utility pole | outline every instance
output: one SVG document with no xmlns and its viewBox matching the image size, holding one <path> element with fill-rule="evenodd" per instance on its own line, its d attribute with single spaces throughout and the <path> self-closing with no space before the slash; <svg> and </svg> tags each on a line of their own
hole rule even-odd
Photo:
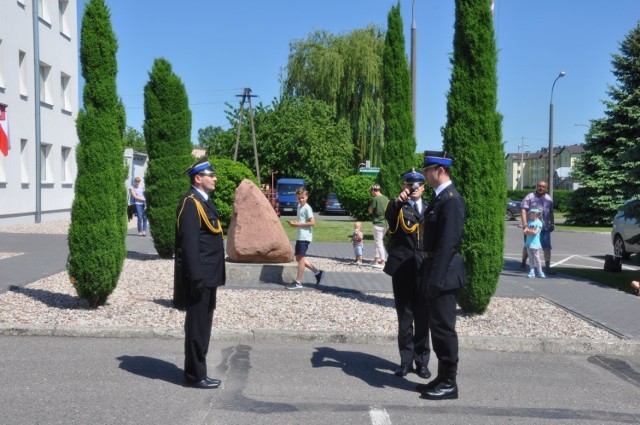
<svg viewBox="0 0 640 425">
<path fill-rule="evenodd" d="M 415 8 L 415 0 L 412 0 L 412 13 L 411 36 L 411 62 L 410 66 L 411 78 L 412 104 L 413 126 L 413 131 L 414 139 L 416 136 L 416 119 L 417 121 L 416 112 L 416 31 L 417 33 L 416 27 L 414 10 Z"/>
<path fill-rule="evenodd" d="M 524 137 L 522 137 L 521 140 L 521 144 L 518 148 L 518 149 L 521 154 L 519 170 L 519 189 L 522 190 L 523 188 L 523 177 L 524 179 L 523 170 L 523 166 L 524 148 L 530 146 L 524 144 Z"/>
<path fill-rule="evenodd" d="M 257 95 L 251 95 L 251 88 L 244 88 L 242 95 L 236 95 L 236 97 L 242 97 L 238 119 L 237 133 L 234 157 L 234 161 L 237 161 L 238 151 L 243 117 L 244 103 L 248 98 L 250 120 L 251 126 L 256 172 L 256 177 L 259 185 L 261 185 L 258 156 L 253 113 L 251 98 L 253 97 L 257 97 Z"/>
</svg>

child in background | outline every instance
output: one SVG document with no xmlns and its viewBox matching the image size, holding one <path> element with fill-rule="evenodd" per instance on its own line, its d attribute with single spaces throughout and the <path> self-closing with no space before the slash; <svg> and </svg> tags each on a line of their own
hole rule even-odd
<svg viewBox="0 0 640 425">
<path fill-rule="evenodd" d="M 298 262 L 297 273 L 295 281 L 285 287 L 288 289 L 300 289 L 303 287 L 301 282 L 305 268 L 309 269 L 314 273 L 316 281 L 316 288 L 321 282 L 325 272 L 316 268 L 306 256 L 308 248 L 313 238 L 313 227 L 315 223 L 312 209 L 307 202 L 308 198 L 308 193 L 305 188 L 299 187 L 296 191 L 296 196 L 298 200 L 298 207 L 297 220 L 289 221 L 289 225 L 297 228 L 297 237 L 294 252 L 295 260 Z"/>
<path fill-rule="evenodd" d="M 354 232 L 350 237 L 353 246 L 355 258 L 355 265 L 362 265 L 363 247 L 363 240 L 362 223 L 357 220 L 354 224 Z"/>
<path fill-rule="evenodd" d="M 546 278 L 546 277 L 542 270 L 539 252 L 542 248 L 540 240 L 540 232 L 542 229 L 542 223 L 540 220 L 541 210 L 534 208 L 529 211 L 529 219 L 527 227 L 524 231 L 526 238 L 525 245 L 527 249 L 529 258 L 530 268 L 528 278 L 536 278 L 535 270 L 540 278 Z"/>
</svg>

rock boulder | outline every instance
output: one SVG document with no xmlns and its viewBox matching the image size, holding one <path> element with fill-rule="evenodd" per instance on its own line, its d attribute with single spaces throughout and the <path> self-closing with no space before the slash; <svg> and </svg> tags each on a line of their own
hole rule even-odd
<svg viewBox="0 0 640 425">
<path fill-rule="evenodd" d="M 266 197 L 262 192 L 252 181 L 245 179 L 240 184 L 236 190 L 233 211 L 228 231 L 226 248 L 229 259 L 235 262 L 254 263 L 287 263 L 293 261 L 293 251 L 289 240 L 276 213 Z"/>
</svg>

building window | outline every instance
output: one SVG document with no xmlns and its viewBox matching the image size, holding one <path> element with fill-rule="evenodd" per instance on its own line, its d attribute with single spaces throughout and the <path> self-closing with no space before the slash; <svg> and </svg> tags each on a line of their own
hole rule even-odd
<svg viewBox="0 0 640 425">
<path fill-rule="evenodd" d="M 70 76 L 63 73 L 61 73 L 61 92 L 62 110 L 67 111 L 72 111 L 71 105 L 70 82 Z"/>
<path fill-rule="evenodd" d="M 51 81 L 50 77 L 51 67 L 41 61 L 40 66 L 40 102 L 45 103 L 49 105 L 53 104 L 50 85 Z"/>
<path fill-rule="evenodd" d="M 21 183 L 25 184 L 29 184 L 29 176 L 28 172 L 29 168 L 29 163 L 28 144 L 26 139 L 21 139 L 20 146 L 21 170 Z"/>
<path fill-rule="evenodd" d="M 69 25 L 69 13 L 67 12 L 69 1 L 67 0 L 58 0 L 59 12 L 59 19 L 60 33 L 69 38 L 71 37 Z"/>
<path fill-rule="evenodd" d="M 51 163 L 51 145 L 42 143 L 41 148 L 41 181 L 43 183 L 53 183 L 53 177 Z"/>
<path fill-rule="evenodd" d="M 4 48 L 3 41 L 4 40 L 0 39 L 0 89 L 4 89 L 5 88 L 4 65 Z"/>
<path fill-rule="evenodd" d="M 71 176 L 71 148 L 67 147 L 61 147 L 61 180 L 64 183 L 70 183 L 72 179 Z"/>
<path fill-rule="evenodd" d="M 51 22 L 50 15 L 50 13 L 48 5 L 49 1 L 47 0 L 38 0 L 38 17 L 44 21 L 44 22 L 49 23 Z"/>
<path fill-rule="evenodd" d="M 20 92 L 19 92 L 21 96 L 28 96 L 27 83 L 27 66 L 26 53 L 22 51 L 19 51 L 19 80 Z"/>
</svg>

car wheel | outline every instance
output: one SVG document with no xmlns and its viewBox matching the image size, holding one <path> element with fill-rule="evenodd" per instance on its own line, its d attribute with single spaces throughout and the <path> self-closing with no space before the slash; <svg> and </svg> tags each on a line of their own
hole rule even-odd
<svg viewBox="0 0 640 425">
<path fill-rule="evenodd" d="M 506 211 L 506 220 L 509 221 L 514 219 L 514 217 L 513 212 L 508 209 Z"/>
<path fill-rule="evenodd" d="M 625 246 L 624 241 L 620 235 L 616 235 L 614 238 L 614 242 L 613 244 L 614 250 L 614 254 L 623 258 L 623 259 L 627 259 L 629 258 L 631 254 L 625 251 Z"/>
</svg>

